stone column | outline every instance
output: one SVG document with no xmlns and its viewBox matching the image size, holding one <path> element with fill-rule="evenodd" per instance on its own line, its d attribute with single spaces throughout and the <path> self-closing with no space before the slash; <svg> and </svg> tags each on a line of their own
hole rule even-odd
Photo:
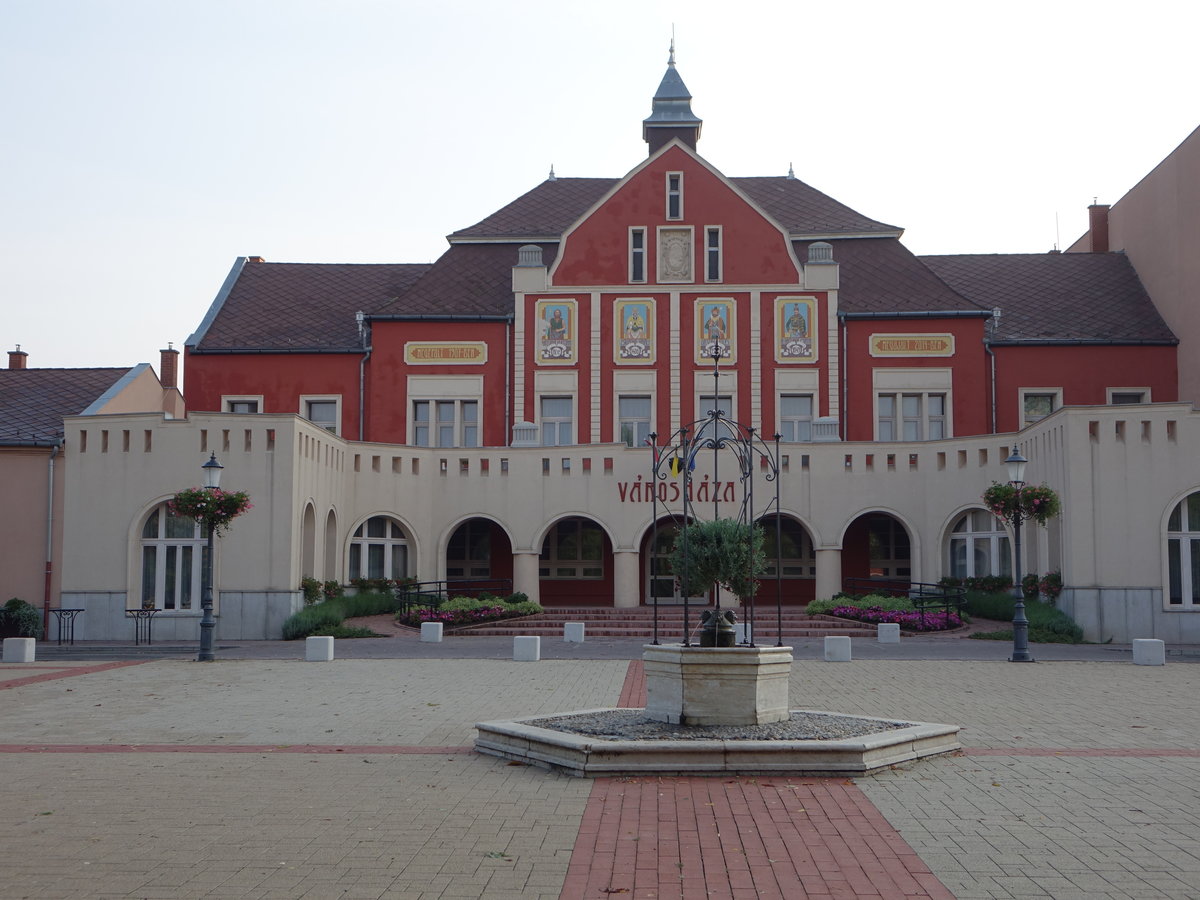
<svg viewBox="0 0 1200 900">
<path fill-rule="evenodd" d="M 524 592 L 532 602 L 540 602 L 539 553 L 531 551 L 513 553 L 513 592 Z"/>
<path fill-rule="evenodd" d="M 842 590 L 842 576 L 841 553 L 840 548 L 816 549 L 815 554 L 816 569 L 815 592 L 815 599 L 824 599 L 832 597 Z"/>
<path fill-rule="evenodd" d="M 639 552 L 635 550 L 615 550 L 613 554 L 614 580 L 614 607 L 619 608 L 636 607 L 640 605 L 641 587 L 639 568 Z"/>
</svg>

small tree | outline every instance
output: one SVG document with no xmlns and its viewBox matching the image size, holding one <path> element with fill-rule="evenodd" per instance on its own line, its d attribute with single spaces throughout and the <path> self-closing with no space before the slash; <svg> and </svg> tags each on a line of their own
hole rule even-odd
<svg viewBox="0 0 1200 900">
<path fill-rule="evenodd" d="M 763 531 L 758 528 L 727 518 L 689 524 L 676 536 L 670 556 L 673 571 L 686 595 L 691 596 L 707 591 L 716 583 L 743 600 L 754 596 L 758 586 L 758 579 L 766 570 Z"/>
</svg>

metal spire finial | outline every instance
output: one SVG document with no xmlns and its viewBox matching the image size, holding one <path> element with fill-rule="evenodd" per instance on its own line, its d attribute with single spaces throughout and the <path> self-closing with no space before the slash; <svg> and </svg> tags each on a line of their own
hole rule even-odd
<svg viewBox="0 0 1200 900">
<path fill-rule="evenodd" d="M 787 180 L 795 180 L 796 176 L 795 177 L 793 166 L 791 162 L 789 162 L 789 168 L 787 176 Z"/>
<path fill-rule="evenodd" d="M 672 25 L 672 34 L 670 44 L 668 65 L 672 67 L 675 66 L 674 25 Z"/>
</svg>

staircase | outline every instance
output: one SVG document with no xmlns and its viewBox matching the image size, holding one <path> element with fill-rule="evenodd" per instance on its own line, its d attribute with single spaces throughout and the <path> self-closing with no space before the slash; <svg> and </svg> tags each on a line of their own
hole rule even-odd
<svg viewBox="0 0 1200 900">
<path fill-rule="evenodd" d="M 507 636 L 522 635 L 562 638 L 564 623 L 584 622 L 586 637 L 651 641 L 654 633 L 654 610 L 650 607 L 621 608 L 578 607 L 574 608 L 546 608 L 543 613 L 522 618 L 452 629 L 455 635 Z M 848 622 L 826 616 L 810 616 L 797 608 L 783 608 L 783 639 L 818 638 L 829 636 L 876 637 L 877 629 L 872 625 Z M 662 606 L 658 613 L 658 636 L 660 641 L 682 641 L 684 612 L 683 606 Z M 760 607 L 755 610 L 757 641 L 774 640 L 777 634 L 777 610 Z M 697 631 L 703 607 L 692 606 L 688 615 L 693 640 L 698 639 Z M 738 610 L 738 623 L 746 621 Z"/>
</svg>

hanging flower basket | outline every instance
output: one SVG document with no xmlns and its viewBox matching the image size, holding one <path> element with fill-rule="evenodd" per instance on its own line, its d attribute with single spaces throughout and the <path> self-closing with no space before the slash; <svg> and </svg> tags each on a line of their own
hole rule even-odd
<svg viewBox="0 0 1200 900">
<path fill-rule="evenodd" d="M 196 487 L 179 491 L 168 503 L 168 509 L 174 515 L 195 520 L 206 525 L 217 535 L 224 533 L 234 518 L 252 508 L 248 494 L 241 491 L 228 491 Z"/>
<path fill-rule="evenodd" d="M 1020 519 L 1036 521 L 1040 525 L 1045 525 L 1048 519 L 1058 516 L 1061 510 L 1061 504 L 1058 494 L 1046 485 L 1028 485 L 1017 489 L 1013 485 L 993 482 L 992 486 L 985 491 L 982 497 L 984 503 L 996 517 L 1012 525 L 1019 514 Z"/>
</svg>

